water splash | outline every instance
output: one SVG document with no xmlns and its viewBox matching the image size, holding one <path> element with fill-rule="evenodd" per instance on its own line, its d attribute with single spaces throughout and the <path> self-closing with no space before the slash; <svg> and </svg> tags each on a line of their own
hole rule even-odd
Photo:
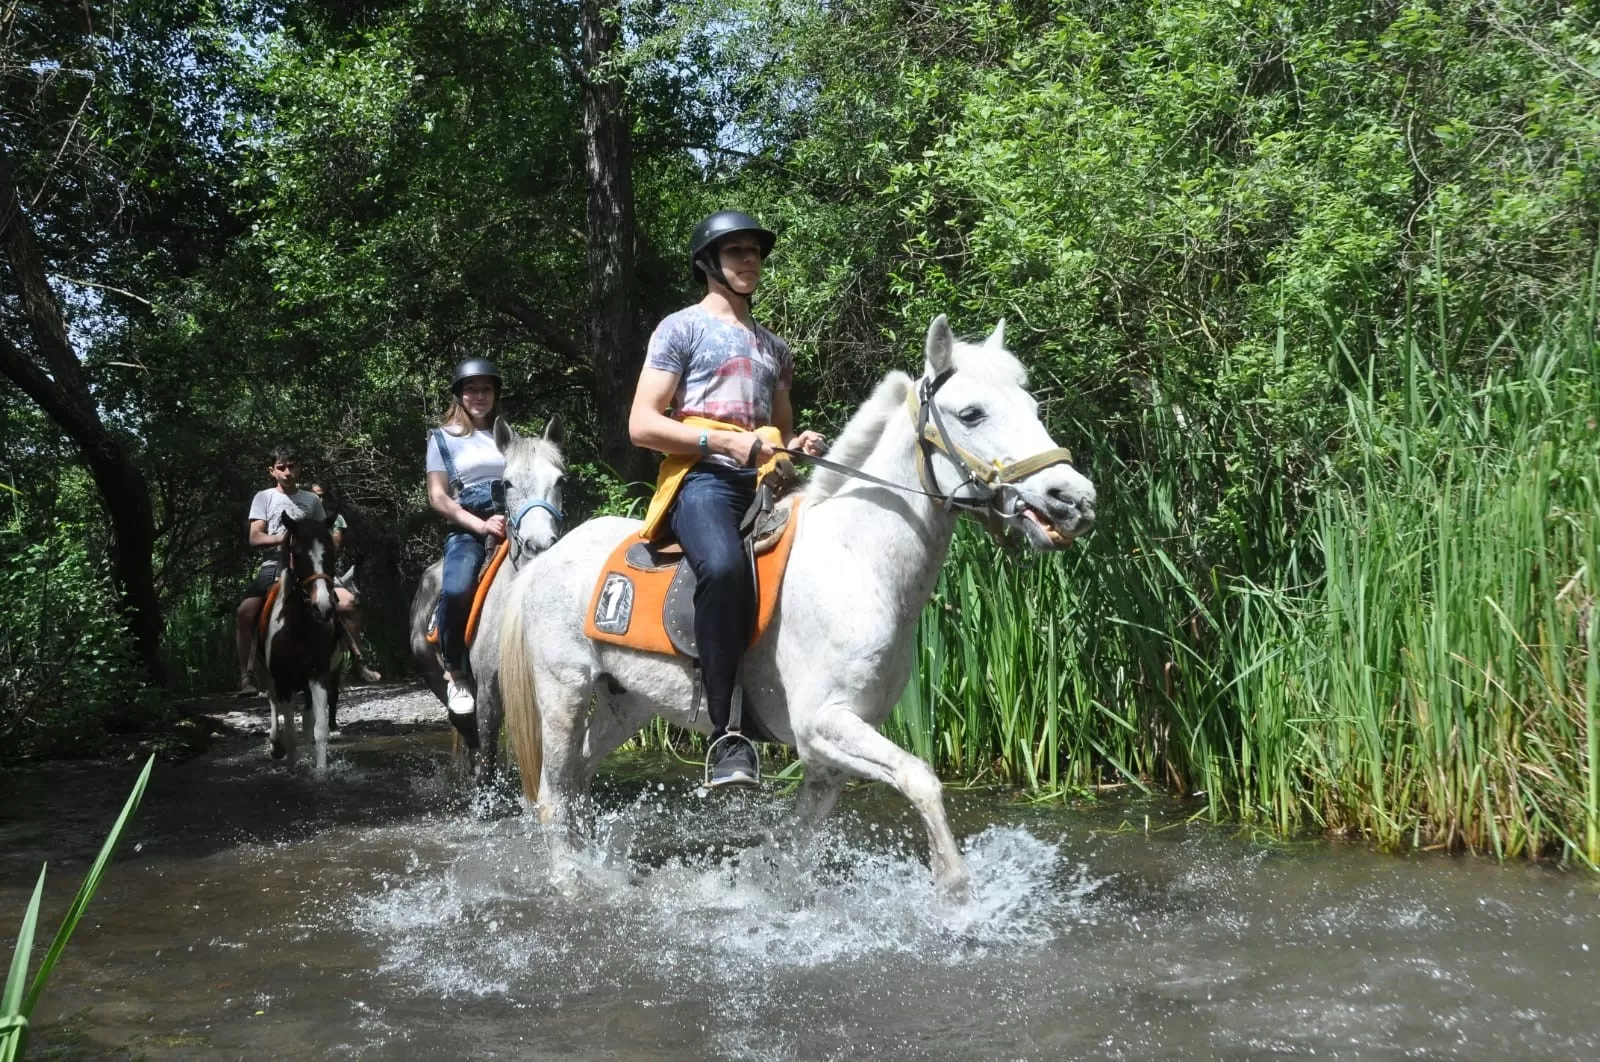
<svg viewBox="0 0 1600 1062">
<path fill-rule="evenodd" d="M 955 908 L 940 900 L 922 855 L 851 819 L 832 821 L 801 847 L 771 839 L 788 808 L 770 799 L 706 802 L 658 789 L 598 816 L 595 840 L 577 852 L 551 844 L 529 818 L 439 823 L 429 840 L 435 851 L 351 901 L 346 915 L 385 955 L 385 972 L 409 978 L 418 988 L 444 995 L 558 997 L 626 981 L 735 986 L 835 964 L 884 963 L 915 967 L 966 964 L 999 948 L 1042 949 L 1080 919 L 1100 883 L 1064 861 L 1059 846 L 1017 827 L 989 827 L 964 845 L 972 880 L 971 902 Z"/>
</svg>

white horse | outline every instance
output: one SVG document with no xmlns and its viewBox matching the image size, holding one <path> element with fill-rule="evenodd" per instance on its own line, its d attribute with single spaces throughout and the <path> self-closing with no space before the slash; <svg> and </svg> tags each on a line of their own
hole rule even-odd
<svg viewBox="0 0 1600 1062">
<path fill-rule="evenodd" d="M 503 716 L 499 692 L 499 630 L 515 572 L 534 556 L 550 547 L 560 535 L 564 518 L 561 506 L 565 467 L 561 449 L 563 430 L 559 416 L 550 418 L 542 437 L 522 437 L 502 419 L 497 419 L 493 429 L 495 442 L 507 461 L 503 475 L 510 554 L 486 594 L 473 646 L 468 651 L 469 669 L 476 688 L 476 707 L 471 716 L 451 716 L 466 746 L 469 766 L 478 787 L 492 782 L 497 768 L 498 740 Z M 442 576 L 442 559 L 424 571 L 410 609 L 410 646 L 413 662 L 441 703 L 445 703 L 445 677 L 439 650 L 425 639 L 437 605 Z"/>
<path fill-rule="evenodd" d="M 810 481 L 773 623 L 740 663 L 744 708 L 768 734 L 796 748 L 806 770 L 795 809 L 800 826 L 812 825 L 830 811 L 848 777 L 893 784 L 914 805 L 927 827 L 932 874 L 944 894 L 959 902 L 967 893 L 969 875 L 944 813 L 940 783 L 930 766 L 878 733 L 902 692 L 912 667 L 915 625 L 934 588 L 961 509 L 1020 532 L 1035 549 L 1060 548 L 1094 524 L 1095 490 L 1043 428 L 1021 364 L 1003 347 L 1003 321 L 981 346 L 956 341 L 942 314 L 927 331 L 925 372 L 919 381 L 892 371 L 852 419 L 829 456 L 860 476 L 823 468 Z M 585 612 L 601 566 L 615 545 L 640 525 L 609 516 L 587 522 L 523 568 L 513 589 L 512 612 L 502 631 L 500 683 L 511 743 L 522 770 L 524 793 L 546 820 L 578 829 L 573 804 L 584 799 L 601 759 L 658 714 L 678 725 L 706 731 L 711 725 L 703 712 L 691 719 L 694 675 L 690 661 L 591 641 L 583 635 Z"/>
</svg>

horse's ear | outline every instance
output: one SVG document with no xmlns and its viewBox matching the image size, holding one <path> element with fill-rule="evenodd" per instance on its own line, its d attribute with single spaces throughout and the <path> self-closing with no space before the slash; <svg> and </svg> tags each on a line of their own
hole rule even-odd
<svg viewBox="0 0 1600 1062">
<path fill-rule="evenodd" d="M 564 446 L 565 438 L 564 425 L 559 414 L 553 414 L 547 422 L 543 435 L 544 439 L 559 447 Z"/>
<path fill-rule="evenodd" d="M 932 321 L 926 337 L 925 352 L 928 372 L 930 376 L 938 377 L 951 367 L 954 337 L 945 314 L 940 314 Z"/>
<path fill-rule="evenodd" d="M 493 437 L 498 449 L 504 452 L 508 450 L 511 444 L 517 437 L 516 432 L 503 416 L 496 418 L 493 428 Z"/>
<path fill-rule="evenodd" d="M 986 349 L 993 350 L 1005 350 L 1004 339 L 1005 319 L 1001 318 L 990 335 L 983 344 Z"/>
<path fill-rule="evenodd" d="M 281 517 L 284 528 L 288 531 L 290 537 L 294 537 L 298 535 L 298 521 L 286 512 Z"/>
</svg>

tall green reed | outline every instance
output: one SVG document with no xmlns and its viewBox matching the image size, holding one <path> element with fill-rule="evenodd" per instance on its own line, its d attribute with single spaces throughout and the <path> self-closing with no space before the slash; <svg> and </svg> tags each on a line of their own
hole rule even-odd
<svg viewBox="0 0 1600 1062">
<path fill-rule="evenodd" d="M 30 1018 L 68 942 L 80 923 L 96 891 L 147 786 L 155 761 L 152 754 L 138 777 L 123 808 L 74 897 L 31 983 L 27 976 L 43 892 L 47 867 L 42 868 L 22 921 L 10 968 L 0 996 L 0 1062 L 14 1062 L 25 1054 L 29 1039 Z"/>
<path fill-rule="evenodd" d="M 1336 432 L 1319 466 L 1295 472 L 1285 448 L 1240 437 L 1228 411 L 1185 406 L 1158 380 L 1131 461 L 1097 469 L 1104 515 L 1095 536 L 1068 555 L 998 560 L 994 547 L 972 530 L 960 533 L 918 633 L 918 668 L 888 732 L 950 773 L 1050 790 L 1154 782 L 1204 797 L 1210 812 L 1291 830 L 1307 826 L 1357 832 L 1387 845 L 1471 847 L 1506 857 L 1560 851 L 1600 863 L 1600 738 L 1596 724 L 1595 606 L 1600 496 L 1600 363 L 1593 287 L 1574 305 L 1535 323 L 1490 334 L 1480 319 L 1417 314 L 1389 333 L 1330 320 L 1325 342 Z M 1241 445 L 1263 451 L 1243 461 Z"/>
</svg>

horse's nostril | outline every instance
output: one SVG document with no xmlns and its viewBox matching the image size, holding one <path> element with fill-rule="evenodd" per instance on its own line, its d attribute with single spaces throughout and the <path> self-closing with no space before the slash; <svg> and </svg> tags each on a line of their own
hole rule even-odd
<svg viewBox="0 0 1600 1062">
<path fill-rule="evenodd" d="M 1082 494 L 1060 486 L 1049 488 L 1046 492 L 1046 496 L 1053 504 L 1063 507 L 1075 508 L 1081 512 L 1092 515 L 1094 503 L 1092 499 L 1085 498 Z"/>
</svg>

